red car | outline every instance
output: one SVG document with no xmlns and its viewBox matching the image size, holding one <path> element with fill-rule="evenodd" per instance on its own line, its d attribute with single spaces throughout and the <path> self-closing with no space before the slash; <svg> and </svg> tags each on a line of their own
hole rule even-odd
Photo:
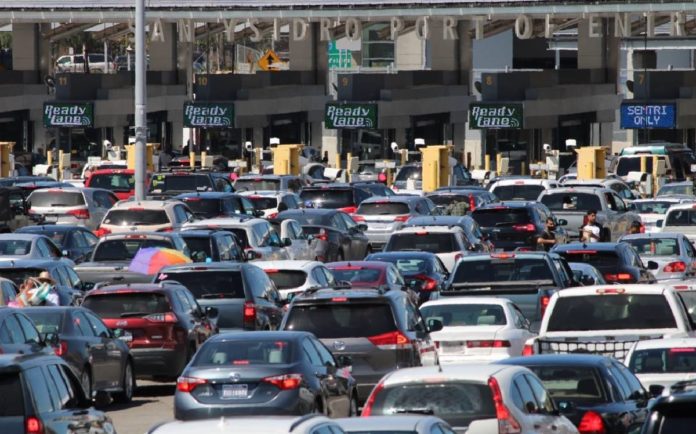
<svg viewBox="0 0 696 434">
<path fill-rule="evenodd" d="M 355 288 L 371 288 L 389 290 L 407 290 L 407 286 L 401 274 L 394 264 L 388 262 L 374 261 L 346 261 L 342 262 L 337 262 L 327 263 L 326 266 L 333 274 L 336 282 L 346 282 Z"/>
<path fill-rule="evenodd" d="M 126 200 L 135 195 L 135 185 L 134 170 L 128 169 L 100 169 L 91 172 L 85 181 L 85 187 L 100 188 L 106 189 L 111 191 L 117 196 L 119 200 Z"/>
</svg>

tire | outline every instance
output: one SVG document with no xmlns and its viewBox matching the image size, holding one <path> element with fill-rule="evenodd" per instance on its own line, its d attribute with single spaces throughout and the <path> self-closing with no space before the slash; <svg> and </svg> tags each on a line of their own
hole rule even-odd
<svg viewBox="0 0 696 434">
<path fill-rule="evenodd" d="M 85 366 L 80 376 L 80 382 L 83 388 L 85 395 L 90 402 L 93 400 L 93 389 L 91 372 L 89 367 Z"/>
<path fill-rule="evenodd" d="M 121 392 L 114 394 L 114 400 L 119 403 L 129 403 L 132 401 L 135 390 L 137 386 L 132 362 L 129 360 L 124 368 L 124 372 L 122 380 L 122 384 L 123 388 Z"/>
</svg>

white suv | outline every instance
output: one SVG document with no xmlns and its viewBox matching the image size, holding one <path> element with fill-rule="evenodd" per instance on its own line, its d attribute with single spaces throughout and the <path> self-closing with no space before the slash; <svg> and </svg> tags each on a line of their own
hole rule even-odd
<svg viewBox="0 0 696 434">
<path fill-rule="evenodd" d="M 95 234 L 101 236 L 111 233 L 118 233 L 132 231 L 164 231 L 169 232 L 180 229 L 182 225 L 195 219 L 194 215 L 184 203 L 177 201 L 144 200 L 146 201 L 122 201 L 113 206 L 105 216 Z"/>
<path fill-rule="evenodd" d="M 455 263 L 468 252 L 468 244 L 466 236 L 462 228 L 457 226 L 421 226 L 417 227 L 409 227 L 401 229 L 393 233 L 388 240 L 384 249 L 385 252 L 396 251 L 423 251 L 436 254 L 450 273 L 454 270 Z"/>
<path fill-rule="evenodd" d="M 287 209 L 296 209 L 301 207 L 301 200 L 297 194 L 287 191 L 243 191 L 238 193 L 250 200 L 254 206 L 254 209 L 258 211 L 263 211 L 263 218 L 274 218 L 278 212 L 278 207 L 280 203 L 284 203 L 287 207 Z"/>
<path fill-rule="evenodd" d="M 659 232 L 669 232 L 682 233 L 694 243 L 696 240 L 696 204 L 680 204 L 678 205 L 674 205 L 669 208 L 663 220 L 657 220 L 656 225 Z"/>
<path fill-rule="evenodd" d="M 489 191 L 494 194 L 501 200 L 523 200 L 536 201 L 539 196 L 543 191 L 559 187 L 560 185 L 557 181 L 545 179 L 525 178 L 505 178 L 494 181 L 489 187 Z"/>
<path fill-rule="evenodd" d="M 269 277 L 275 284 L 280 294 L 282 299 L 290 301 L 296 294 L 301 293 L 311 288 L 325 288 L 334 285 L 335 282 L 333 274 L 325 267 L 323 263 L 315 261 L 282 260 L 284 261 L 258 261 L 253 264 L 264 270 Z"/>
<path fill-rule="evenodd" d="M 85 60 L 83 54 L 74 54 L 72 55 L 66 55 L 59 57 L 56 63 L 56 71 L 62 73 L 66 72 L 77 73 L 85 72 Z M 91 73 L 116 73 L 116 64 L 110 60 L 105 61 L 104 54 L 102 53 L 88 53 L 89 69 Z"/>
</svg>

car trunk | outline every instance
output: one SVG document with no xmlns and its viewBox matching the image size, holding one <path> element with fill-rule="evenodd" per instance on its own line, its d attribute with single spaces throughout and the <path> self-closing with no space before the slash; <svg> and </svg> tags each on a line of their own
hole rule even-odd
<svg viewBox="0 0 696 434">
<path fill-rule="evenodd" d="M 30 198 L 30 213 L 44 216 L 44 222 L 48 224 L 68 221 L 73 222 L 89 219 L 89 211 L 82 192 L 69 192 L 56 189 L 52 189 L 47 191 L 37 191 L 31 194 Z"/>
<path fill-rule="evenodd" d="M 368 227 L 368 231 L 391 231 L 408 219 L 410 211 L 408 205 L 403 203 L 384 201 L 377 201 L 379 202 L 364 203 L 360 205 L 356 213 L 359 217 L 355 220 L 361 220 L 366 223 Z"/>
<path fill-rule="evenodd" d="M 491 355 L 494 347 L 481 344 L 484 341 L 495 341 L 497 336 L 505 327 L 505 325 L 490 325 L 486 326 L 464 326 L 446 327 L 443 331 L 432 333 L 431 337 L 436 343 L 439 354 L 445 356 L 452 355 L 477 357 Z"/>
<path fill-rule="evenodd" d="M 140 273 L 132 272 L 128 271 L 128 266 L 131 261 L 115 261 L 111 262 L 84 262 L 73 268 L 83 282 L 95 283 L 102 282 L 113 282 L 121 284 L 136 283 L 148 283 L 152 280 L 152 276 Z"/>
</svg>

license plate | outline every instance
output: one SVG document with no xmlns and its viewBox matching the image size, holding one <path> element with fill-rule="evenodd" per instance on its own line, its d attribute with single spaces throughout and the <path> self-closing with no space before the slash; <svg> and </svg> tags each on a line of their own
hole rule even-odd
<svg viewBox="0 0 696 434">
<path fill-rule="evenodd" d="M 222 385 L 221 399 L 243 399 L 247 398 L 248 394 L 248 385 L 244 384 L 239 384 L 235 385 Z"/>
<path fill-rule="evenodd" d="M 440 344 L 443 353 L 457 353 L 463 351 L 464 347 L 464 342 L 458 341 L 441 341 Z"/>
<path fill-rule="evenodd" d="M 58 216 L 52 215 L 45 215 L 44 217 L 44 221 L 47 222 L 57 222 L 58 220 Z"/>
<path fill-rule="evenodd" d="M 126 342 L 130 342 L 133 340 L 133 336 L 132 334 L 128 332 L 123 332 L 125 333 L 118 337 L 121 340 Z"/>
</svg>

